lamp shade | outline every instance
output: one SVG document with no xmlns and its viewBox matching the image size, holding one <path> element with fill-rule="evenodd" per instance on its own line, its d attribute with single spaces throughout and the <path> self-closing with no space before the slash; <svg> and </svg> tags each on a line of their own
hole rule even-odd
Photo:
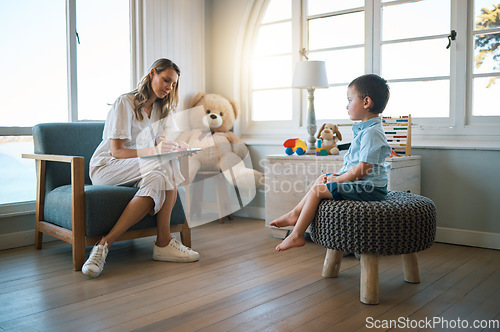
<svg viewBox="0 0 500 332">
<path fill-rule="evenodd" d="M 326 66 L 324 61 L 301 61 L 297 62 L 293 78 L 292 87 L 297 88 L 309 89 L 324 88 L 328 88 L 328 81 L 326 71 Z"/>
</svg>

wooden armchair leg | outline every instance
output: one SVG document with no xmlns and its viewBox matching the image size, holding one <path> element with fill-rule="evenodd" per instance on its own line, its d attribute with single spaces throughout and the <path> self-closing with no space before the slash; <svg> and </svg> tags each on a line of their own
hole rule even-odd
<svg viewBox="0 0 500 332">
<path fill-rule="evenodd" d="M 85 261 L 85 235 L 82 231 L 77 229 L 77 230 L 73 232 L 72 246 L 73 262 L 74 271 L 81 271 L 81 269 Z"/>
<path fill-rule="evenodd" d="M 36 160 L 37 174 L 36 214 L 35 217 L 35 249 L 42 249 L 43 238 L 43 234 L 40 229 L 40 221 L 44 219 L 44 214 L 45 192 L 45 174 L 46 162 L 42 160 Z"/>
<path fill-rule="evenodd" d="M 39 228 L 38 223 L 37 221 L 35 228 L 35 248 L 38 249 L 42 249 L 43 237 L 43 233 L 39 231 Z"/>
<path fill-rule="evenodd" d="M 378 266 L 379 260 L 378 255 L 370 254 L 361 254 L 360 261 L 361 267 L 360 290 L 360 301 L 365 304 L 379 304 L 379 285 Z"/>
<path fill-rule="evenodd" d="M 188 247 L 191 247 L 191 231 L 189 226 L 187 222 L 185 222 L 182 226 L 182 230 L 180 234 L 181 236 L 181 240 L 184 245 Z"/>
<path fill-rule="evenodd" d="M 80 244 L 73 243 L 72 250 L 73 248 L 73 263 L 74 271 L 81 271 L 83 265 L 85 261 L 85 247 L 84 243 Z"/>
<path fill-rule="evenodd" d="M 84 157 L 74 157 L 71 162 L 71 174 L 72 220 L 72 237 L 73 259 L 73 266 L 75 271 L 80 271 L 84 263 L 85 255 L 85 201 L 84 184 L 85 178 Z"/>
<path fill-rule="evenodd" d="M 406 282 L 411 283 L 420 283 L 420 279 L 418 263 L 417 254 L 415 253 L 410 253 L 412 254 L 407 254 L 401 255 L 402 257 L 404 274 L 404 278 Z"/>
<path fill-rule="evenodd" d="M 334 249 L 327 249 L 327 251 L 324 262 L 322 274 L 323 277 L 337 277 L 339 272 L 342 258 L 343 254 L 343 251 L 339 251 Z"/>
</svg>

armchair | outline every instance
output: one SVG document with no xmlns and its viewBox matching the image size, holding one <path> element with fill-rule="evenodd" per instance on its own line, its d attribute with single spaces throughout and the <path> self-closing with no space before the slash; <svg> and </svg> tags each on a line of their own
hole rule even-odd
<svg viewBox="0 0 500 332">
<path fill-rule="evenodd" d="M 43 234 L 47 234 L 71 244 L 73 253 L 73 266 L 75 271 L 81 270 L 85 257 L 85 247 L 93 245 L 111 229 L 137 190 L 133 187 L 92 185 L 89 176 L 89 160 L 102 138 L 104 123 L 46 123 L 33 126 L 34 154 L 22 154 L 23 158 L 36 159 L 37 183 L 35 229 L 35 247 L 41 250 Z M 190 247 L 191 243 L 190 229 L 181 202 L 178 195 L 171 217 L 171 233 L 180 232 L 183 244 Z M 156 235 L 156 216 L 148 215 L 128 230 L 119 240 L 126 240 Z M 184 185 L 188 183 L 188 158 L 184 156 L 181 160 L 181 171 L 186 177 Z M 187 190 L 180 186 L 178 190 Z"/>
</svg>

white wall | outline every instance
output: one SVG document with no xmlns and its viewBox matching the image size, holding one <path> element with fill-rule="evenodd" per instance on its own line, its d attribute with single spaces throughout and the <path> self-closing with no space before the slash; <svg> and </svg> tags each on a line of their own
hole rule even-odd
<svg viewBox="0 0 500 332">
<path fill-rule="evenodd" d="M 206 32 L 206 84 L 208 93 L 218 93 L 223 95 L 227 98 L 238 98 L 239 82 L 238 83 L 239 71 L 235 70 L 239 63 L 241 37 L 244 32 L 248 18 L 254 1 L 242 0 L 206 0 L 205 6 Z"/>
<path fill-rule="evenodd" d="M 205 9 L 204 0 L 145 0 L 136 2 L 135 16 L 139 26 L 135 31 L 137 43 L 137 80 L 146 72 L 151 64 L 158 58 L 168 58 L 178 65 L 181 71 L 180 83 L 179 87 L 181 107 L 186 107 L 197 92 L 205 90 Z"/>
<path fill-rule="evenodd" d="M 412 153 L 422 156 L 422 166 L 421 171 L 422 183 L 422 195 L 429 197 L 436 203 L 438 214 L 438 229 L 437 240 L 444 242 L 500 249 L 500 200 L 499 196 L 500 180 L 498 173 L 500 162 L 500 150 L 456 149 L 412 148 Z"/>
</svg>

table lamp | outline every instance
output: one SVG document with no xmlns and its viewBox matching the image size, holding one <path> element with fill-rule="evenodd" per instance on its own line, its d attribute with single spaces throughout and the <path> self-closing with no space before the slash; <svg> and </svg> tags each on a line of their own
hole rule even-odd
<svg viewBox="0 0 500 332">
<path fill-rule="evenodd" d="M 307 132 L 309 133 L 307 154 L 315 154 L 316 151 L 315 146 L 316 140 L 315 135 L 317 127 L 316 126 L 316 122 L 314 104 L 314 92 L 316 88 L 328 88 L 328 82 L 325 63 L 324 61 L 299 61 L 296 65 L 292 85 L 293 88 L 308 89 L 308 103 L 307 126 Z"/>
</svg>

